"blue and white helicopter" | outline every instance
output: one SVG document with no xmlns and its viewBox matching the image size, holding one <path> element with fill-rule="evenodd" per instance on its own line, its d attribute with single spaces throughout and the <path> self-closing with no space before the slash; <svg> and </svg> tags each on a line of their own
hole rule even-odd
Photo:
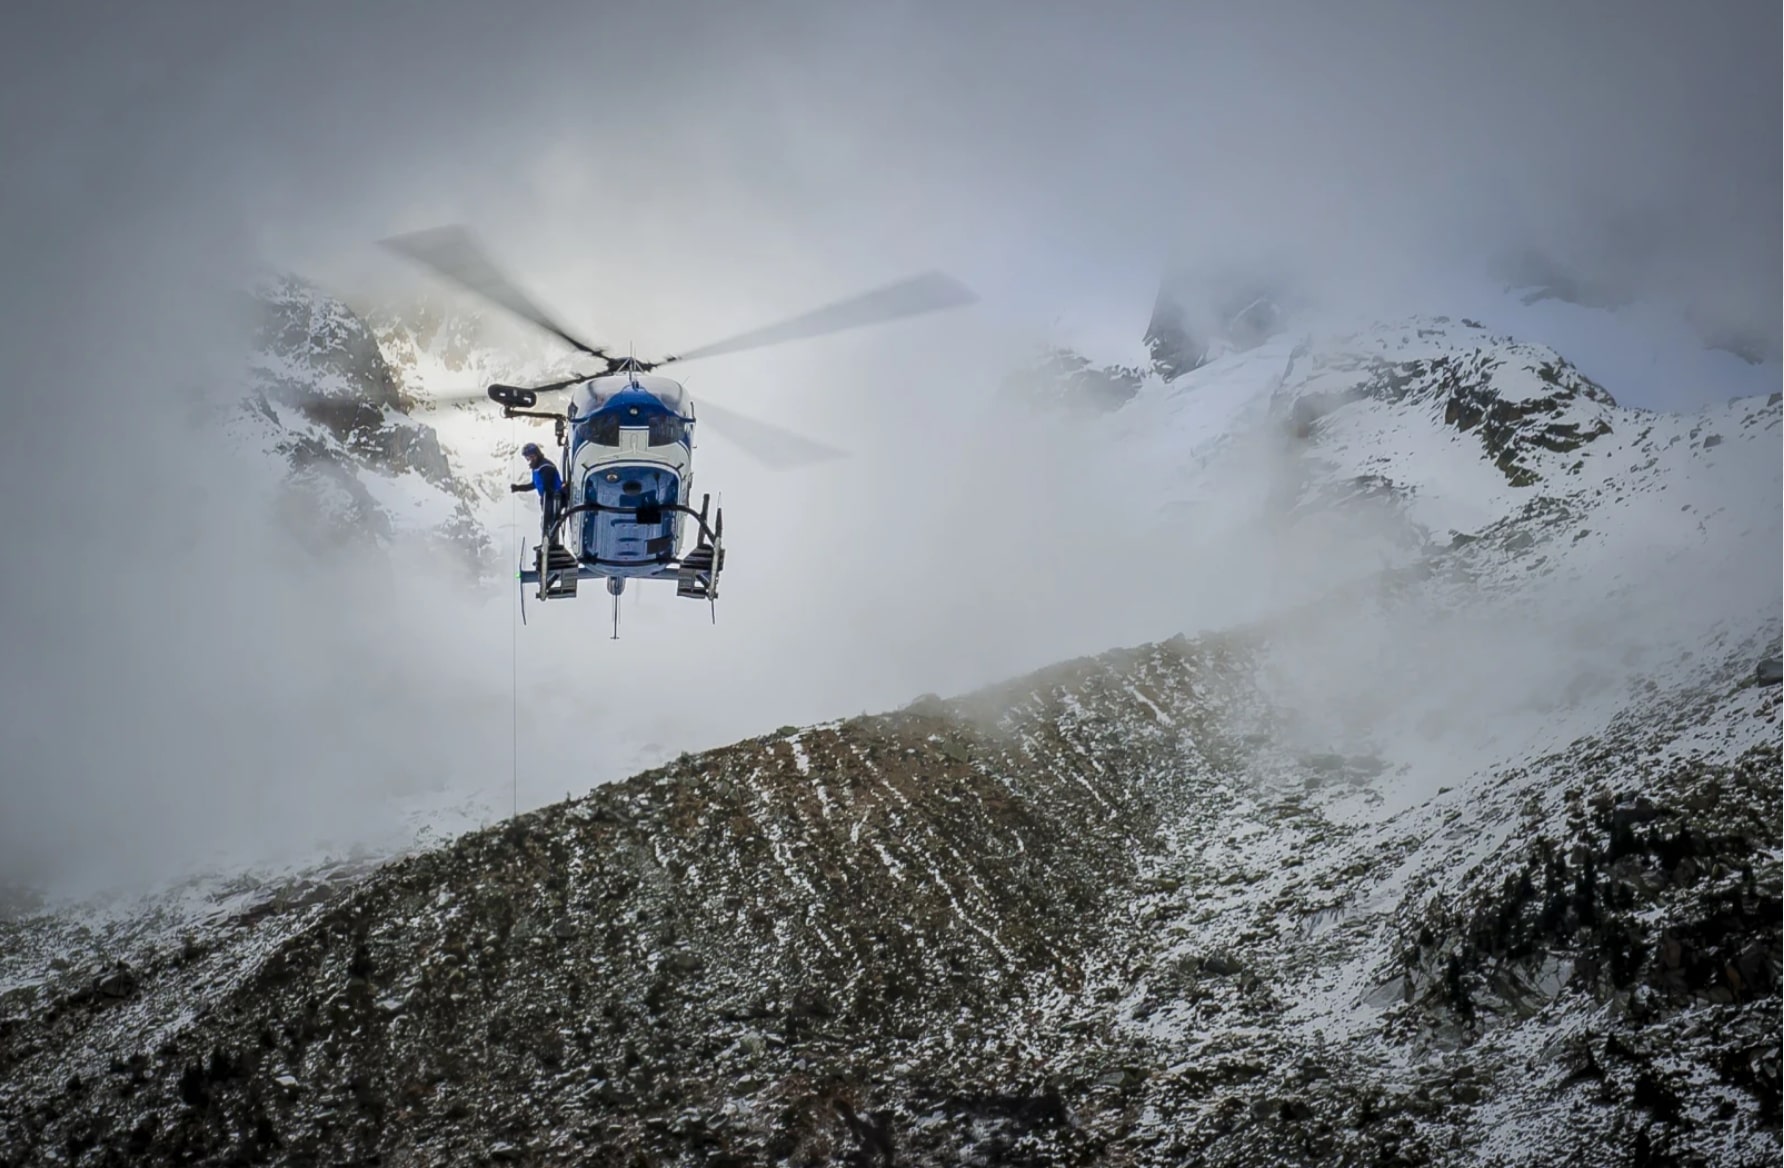
<svg viewBox="0 0 1784 1168">
<path fill-rule="evenodd" d="M 714 614 L 724 556 L 722 513 L 706 494 L 693 506 L 694 405 L 681 384 L 651 371 L 671 363 L 738 352 L 972 303 L 976 296 L 951 277 L 935 272 L 897 282 L 779 323 L 654 361 L 615 357 L 569 333 L 538 307 L 496 268 L 468 230 L 452 225 L 386 239 L 382 245 L 557 337 L 603 365 L 595 372 L 531 387 L 489 385 L 485 395 L 503 407 L 503 416 L 554 420 L 564 498 L 547 511 L 540 542 L 520 564 L 523 616 L 526 585 L 534 585 L 539 601 L 575 597 L 581 579 L 604 578 L 614 605 L 614 637 L 618 635 L 619 598 L 628 579 L 677 581 L 677 596 L 708 600 Z M 701 406 L 701 421 L 716 424 L 738 445 L 773 467 L 788 467 L 837 456 L 840 452 L 759 420 L 707 405 Z M 571 395 L 564 413 L 535 410 L 540 394 L 567 391 Z M 696 531 L 695 545 L 682 552 L 690 524 Z"/>
</svg>

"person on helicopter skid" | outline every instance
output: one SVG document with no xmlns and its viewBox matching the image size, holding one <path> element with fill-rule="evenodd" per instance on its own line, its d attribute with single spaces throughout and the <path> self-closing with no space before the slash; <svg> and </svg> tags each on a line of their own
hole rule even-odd
<svg viewBox="0 0 1784 1168">
<path fill-rule="evenodd" d="M 529 442 L 522 447 L 521 453 L 532 470 L 531 481 L 511 485 L 511 493 L 535 491 L 540 495 L 542 518 L 542 531 L 549 540 L 553 535 L 552 529 L 563 504 L 563 483 L 557 467 L 545 457 L 541 449 L 536 443 Z"/>
</svg>

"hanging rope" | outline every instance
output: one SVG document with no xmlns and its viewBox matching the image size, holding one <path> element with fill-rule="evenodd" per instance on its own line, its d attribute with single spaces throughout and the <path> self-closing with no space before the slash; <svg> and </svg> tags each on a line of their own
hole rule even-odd
<svg viewBox="0 0 1784 1168">
<path fill-rule="evenodd" d="M 518 816 L 518 616 L 519 588 L 515 589 L 511 610 L 511 817 Z M 511 531 L 513 536 L 509 563 L 519 563 L 522 539 L 519 521 L 519 495 L 511 490 Z M 516 436 L 517 419 L 511 419 L 510 434 L 512 444 Z"/>
</svg>

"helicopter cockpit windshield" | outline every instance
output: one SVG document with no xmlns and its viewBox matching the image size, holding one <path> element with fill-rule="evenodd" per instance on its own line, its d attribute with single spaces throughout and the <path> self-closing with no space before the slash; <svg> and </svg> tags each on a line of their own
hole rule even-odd
<svg viewBox="0 0 1784 1168">
<path fill-rule="evenodd" d="M 574 392 L 573 411 L 577 416 L 585 416 L 604 408 L 619 397 L 647 395 L 661 404 L 663 408 L 685 416 L 687 407 L 686 394 L 680 383 L 665 377 L 642 375 L 627 380 L 620 376 L 593 379 L 577 386 Z"/>
<path fill-rule="evenodd" d="M 589 442 L 604 446 L 619 446 L 621 419 L 617 413 L 597 413 L 577 425 L 575 437 L 577 443 Z"/>
<path fill-rule="evenodd" d="M 578 388 L 570 412 L 576 429 L 576 441 L 606 446 L 620 446 L 622 428 L 647 430 L 649 446 L 668 445 L 684 441 L 687 427 L 682 419 L 686 406 L 685 393 L 677 382 L 666 378 L 640 377 L 633 380 L 586 383 Z"/>
<path fill-rule="evenodd" d="M 680 416 L 668 413 L 652 416 L 649 421 L 648 445 L 653 446 L 669 445 L 682 441 L 685 433 L 685 424 Z"/>
</svg>

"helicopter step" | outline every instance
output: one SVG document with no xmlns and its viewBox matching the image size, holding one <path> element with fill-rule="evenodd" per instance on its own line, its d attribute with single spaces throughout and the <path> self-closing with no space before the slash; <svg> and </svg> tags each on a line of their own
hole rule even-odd
<svg viewBox="0 0 1784 1168">
<path fill-rule="evenodd" d="M 538 574 L 540 584 L 539 599 L 574 598 L 578 592 L 579 566 L 576 556 L 561 544 L 553 542 L 545 554 L 542 569 Z M 537 563 L 538 551 L 536 547 L 535 552 Z"/>
<path fill-rule="evenodd" d="M 723 566 L 723 549 L 718 549 L 715 556 L 715 549 L 707 544 L 692 549 L 682 560 L 677 570 L 677 596 L 698 599 L 715 599 L 717 592 L 716 584 L 719 573 Z"/>
</svg>

